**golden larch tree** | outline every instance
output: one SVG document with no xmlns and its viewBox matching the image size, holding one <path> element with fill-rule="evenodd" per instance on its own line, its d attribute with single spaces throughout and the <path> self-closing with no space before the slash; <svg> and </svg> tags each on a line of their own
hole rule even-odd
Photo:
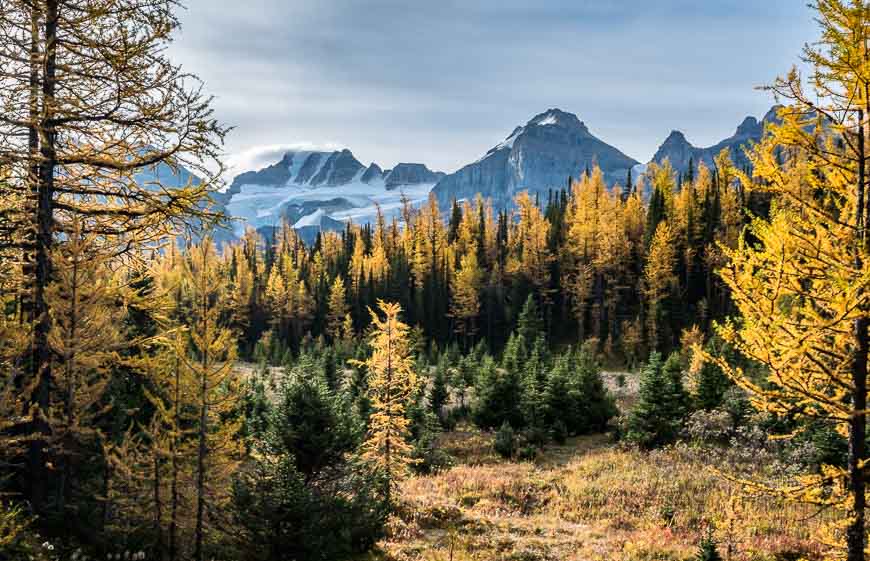
<svg viewBox="0 0 870 561">
<path fill-rule="evenodd" d="M 476 242 L 470 242 L 467 247 L 467 252 L 461 257 L 459 267 L 455 270 L 451 287 L 452 291 L 450 309 L 450 314 L 458 323 L 458 332 L 466 337 L 469 341 L 475 332 L 475 323 L 480 311 L 480 293 L 483 275 L 482 271 L 479 265 L 477 256 L 478 252 Z"/>
<path fill-rule="evenodd" d="M 819 419 L 831 423 L 849 442 L 847 467 L 823 466 L 820 474 L 798 477 L 772 491 L 842 513 L 842 521 L 821 537 L 833 547 L 831 554 L 844 554 L 849 561 L 864 560 L 866 545 L 865 525 L 867 452 L 866 437 L 868 353 L 868 319 L 870 312 L 870 241 L 868 234 L 867 146 L 870 93 L 870 8 L 860 0 L 819 0 L 813 3 L 821 30 L 821 40 L 806 47 L 803 58 L 811 73 L 805 81 L 795 68 L 769 88 L 789 105 L 778 110 L 779 123 L 769 123 L 766 136 L 749 152 L 754 178 L 740 177 L 743 190 L 758 189 L 769 193 L 775 198 L 769 220 L 755 219 L 750 226 L 753 242 L 742 236 L 735 249 L 725 251 L 728 263 L 720 272 L 730 289 L 741 320 L 719 326 L 722 337 L 744 355 L 765 367 L 767 380 L 756 380 L 719 358 L 715 359 L 752 397 L 757 408 L 794 419 Z"/>
<path fill-rule="evenodd" d="M 23 316 L 32 325 L 28 376 L 35 382 L 34 406 L 46 412 L 53 397 L 50 342 L 50 304 L 46 293 L 54 275 L 52 257 L 56 244 L 72 233 L 72 221 L 77 219 L 82 232 L 116 240 L 115 249 L 132 253 L 194 225 L 213 221 L 217 216 L 206 203 L 210 192 L 217 189 L 222 141 L 227 129 L 214 120 L 210 99 L 202 93 L 202 83 L 168 59 L 166 48 L 179 25 L 176 0 L 137 1 L 129 0 L 4 0 L 0 16 L 0 160 L 11 175 L 5 189 L 24 197 L 26 203 L 4 214 L 4 227 L 18 230 L 19 236 L 9 242 L 22 249 L 27 290 L 23 298 Z M 39 414 L 34 417 L 27 470 L 21 473 L 29 482 L 29 500 L 38 513 L 47 506 L 46 495 L 55 474 L 46 469 L 47 425 Z"/>
<path fill-rule="evenodd" d="M 344 321 L 349 312 L 348 307 L 344 282 L 340 275 L 337 275 L 333 281 L 330 290 L 327 306 L 327 323 L 326 327 L 328 335 L 335 341 L 339 341 L 345 336 L 344 329 Z"/>
<path fill-rule="evenodd" d="M 509 242 L 510 256 L 507 267 L 509 273 L 524 276 L 545 302 L 549 302 L 549 295 L 550 265 L 554 258 L 549 249 L 548 242 L 550 225 L 541 211 L 527 192 L 523 191 L 516 196 L 515 200 L 517 220 L 510 229 Z"/>
<path fill-rule="evenodd" d="M 46 300 L 50 309 L 48 342 L 55 361 L 48 409 L 42 413 L 50 431 L 47 450 L 50 459 L 58 471 L 57 510 L 62 516 L 70 499 L 72 483 L 81 462 L 99 450 L 102 436 L 95 423 L 96 418 L 107 410 L 108 406 L 103 397 L 112 375 L 111 369 L 118 361 L 117 352 L 135 343 L 125 337 L 123 325 L 126 310 L 117 304 L 125 299 L 121 283 L 110 268 L 112 251 L 101 246 L 96 234 L 83 232 L 79 221 L 73 221 L 69 237 L 52 251 L 52 266 L 55 279 L 46 290 Z"/>
<path fill-rule="evenodd" d="M 654 349 L 659 347 L 662 332 L 670 318 L 667 317 L 665 306 L 667 298 L 673 294 L 677 281 L 675 273 L 676 255 L 674 236 L 667 221 L 661 221 L 658 226 L 652 239 L 644 272 L 643 287 L 647 308 L 647 333 L 650 346 Z"/>
<path fill-rule="evenodd" d="M 378 300 L 378 312 L 370 309 L 372 328 L 370 339 L 372 354 L 366 361 L 359 363 L 367 368 L 369 388 L 372 405 L 368 436 L 363 446 L 363 456 L 384 478 L 384 499 L 390 504 L 393 489 L 407 474 L 411 460 L 410 455 L 411 447 L 408 441 L 410 422 L 405 413 L 406 403 L 418 384 L 410 348 L 409 327 L 400 320 L 401 307 L 395 303 L 389 303 Z"/>
<path fill-rule="evenodd" d="M 207 237 L 201 244 L 189 248 L 183 262 L 183 281 L 190 296 L 190 320 L 187 332 L 189 336 L 180 340 L 176 352 L 190 371 L 195 385 L 194 403 L 197 411 L 196 427 L 198 444 L 194 470 L 196 499 L 193 558 L 200 561 L 204 558 L 204 542 L 211 520 L 208 513 L 214 513 L 226 506 L 229 499 L 230 478 L 242 453 L 242 444 L 238 434 L 241 427 L 241 419 L 227 421 L 235 407 L 239 392 L 238 382 L 234 369 L 236 343 L 233 333 L 223 325 L 221 320 L 226 311 L 226 295 L 214 246 Z"/>
</svg>

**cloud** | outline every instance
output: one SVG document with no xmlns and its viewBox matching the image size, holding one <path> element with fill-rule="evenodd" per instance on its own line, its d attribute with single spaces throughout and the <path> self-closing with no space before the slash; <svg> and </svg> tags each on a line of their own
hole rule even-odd
<svg viewBox="0 0 870 561">
<path fill-rule="evenodd" d="M 172 56 L 203 78 L 209 92 L 215 94 L 216 117 L 235 127 L 227 147 L 240 170 L 265 165 L 292 139 L 307 139 L 318 145 L 337 139 L 365 163 L 375 161 L 387 169 L 399 162 L 424 162 L 432 168 L 450 172 L 474 160 L 535 114 L 554 106 L 577 114 L 601 138 L 640 160 L 647 160 L 672 128 L 684 129 L 699 144 L 709 145 L 727 136 L 747 114 L 763 115 L 774 100 L 752 89 L 787 70 L 796 61 L 803 43 L 817 36 L 809 11 L 793 0 L 698 2 L 694 0 L 473 0 L 246 0 L 188 0 L 181 34 L 171 46 Z M 257 151 L 274 151 L 257 161 Z"/>
</svg>

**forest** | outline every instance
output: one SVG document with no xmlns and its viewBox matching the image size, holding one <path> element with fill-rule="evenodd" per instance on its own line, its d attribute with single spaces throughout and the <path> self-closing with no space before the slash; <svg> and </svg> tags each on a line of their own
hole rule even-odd
<svg viewBox="0 0 870 561">
<path fill-rule="evenodd" d="M 0 559 L 45 561 L 114 560 L 466 560 L 479 559 L 772 560 L 866 558 L 867 380 L 870 345 L 870 169 L 870 9 L 860 0 L 816 0 L 817 31 L 796 68 L 766 86 L 779 106 L 761 141 L 745 148 L 749 166 L 736 166 L 728 149 L 679 173 L 667 160 L 611 186 L 594 164 L 547 191 L 519 191 L 508 209 L 479 196 L 442 207 L 434 195 L 421 206 L 406 200 L 398 216 L 323 232 L 307 244 L 290 225 L 247 231 L 234 242 L 222 235 L 231 225 L 216 197 L 225 182 L 221 148 L 231 129 L 217 117 L 204 83 L 172 61 L 165 49 L 179 25 L 175 0 L 5 0 L 0 12 Z M 194 172 L 199 179 L 166 186 L 153 171 L 159 168 Z"/>
</svg>

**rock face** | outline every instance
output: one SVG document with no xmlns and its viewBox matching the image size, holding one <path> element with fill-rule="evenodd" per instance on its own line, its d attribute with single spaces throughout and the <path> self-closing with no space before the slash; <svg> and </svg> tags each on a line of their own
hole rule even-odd
<svg viewBox="0 0 870 561">
<path fill-rule="evenodd" d="M 597 165 L 601 168 L 608 183 L 624 182 L 629 169 L 638 164 L 638 162 L 594 136 L 576 115 L 556 109 L 551 109 L 536 116 L 523 126 L 517 127 L 505 140 L 488 151 L 482 158 L 441 179 L 435 187 L 434 191 L 442 205 L 448 205 L 454 198 L 458 200 L 474 197 L 478 193 L 490 198 L 497 207 L 510 206 L 515 195 L 521 191 L 540 192 L 565 187 L 569 176 L 577 177 L 586 169 Z"/>
<path fill-rule="evenodd" d="M 349 149 L 331 152 L 303 151 L 289 151 L 277 162 L 257 171 L 244 172 L 235 177 L 228 190 L 220 197 L 230 215 L 242 220 L 236 227 L 236 233 L 240 233 L 246 226 L 262 229 L 279 225 L 285 220 L 308 236 L 321 229 L 338 229 L 348 220 L 365 223 L 375 216 L 378 208 L 388 217 L 400 210 L 402 194 L 417 204 L 425 199 L 433 186 L 444 174 L 431 171 L 425 165 L 412 163 L 400 164 L 386 173 L 376 162 L 365 166 L 356 159 Z"/>
<path fill-rule="evenodd" d="M 383 170 L 375 163 L 371 163 L 361 177 L 361 181 L 368 184 L 374 181 L 382 180 L 384 175 Z"/>
<path fill-rule="evenodd" d="M 410 185 L 424 183 L 436 183 L 446 175 L 442 172 L 431 172 L 424 164 L 408 163 L 400 163 L 387 174 L 385 176 L 385 184 L 387 189 L 393 189 L 402 185 Z"/>
<path fill-rule="evenodd" d="M 742 168 L 750 165 L 743 150 L 751 143 L 759 141 L 762 137 L 766 123 L 775 121 L 777 107 L 773 107 L 764 117 L 761 121 L 752 116 L 746 117 L 738 127 L 733 135 L 712 146 L 704 148 L 693 146 L 680 131 L 673 130 L 659 148 L 653 157 L 652 162 L 661 163 L 667 158 L 678 172 L 684 172 L 688 170 L 690 159 L 696 167 L 701 161 L 709 167 L 713 167 L 713 159 L 721 150 L 728 148 L 735 165 Z"/>
</svg>

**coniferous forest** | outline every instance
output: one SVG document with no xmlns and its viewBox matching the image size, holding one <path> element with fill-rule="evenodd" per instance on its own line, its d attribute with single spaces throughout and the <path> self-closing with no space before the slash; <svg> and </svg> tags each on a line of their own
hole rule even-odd
<svg viewBox="0 0 870 561">
<path fill-rule="evenodd" d="M 3 0 L 0 17 L 0 559 L 44 561 L 115 560 L 649 560 L 864 560 L 866 549 L 868 354 L 870 350 L 870 9 L 863 0 L 814 0 L 816 34 L 794 61 L 801 64 L 765 86 L 778 104 L 759 141 L 677 168 L 667 158 L 615 182 L 594 162 L 564 178 L 562 185 L 516 191 L 507 205 L 486 196 L 415 201 L 403 195 L 400 209 L 303 236 L 289 218 L 272 228 L 237 228 L 226 211 L 224 141 L 234 131 L 221 119 L 207 85 L 168 55 L 183 7 L 172 0 Z"/>
</svg>

